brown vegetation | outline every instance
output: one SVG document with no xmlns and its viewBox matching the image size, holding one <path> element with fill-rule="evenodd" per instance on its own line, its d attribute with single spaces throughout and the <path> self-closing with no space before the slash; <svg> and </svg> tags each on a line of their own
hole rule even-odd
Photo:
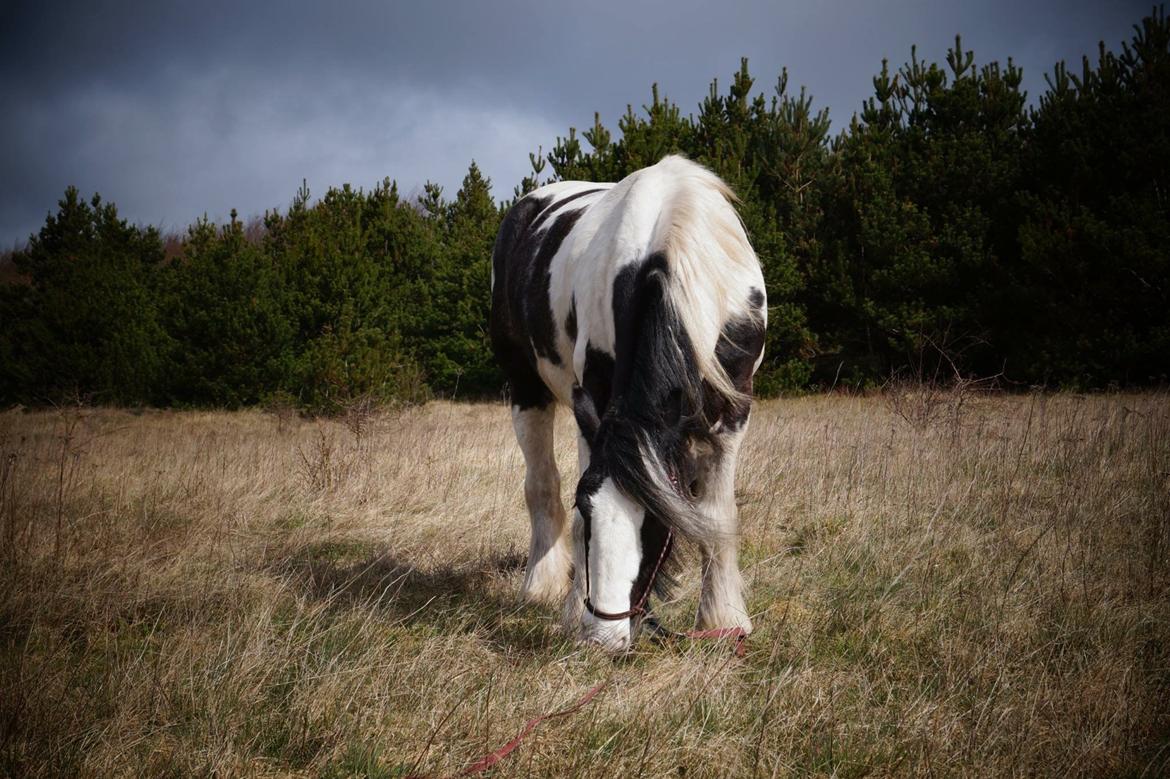
<svg viewBox="0 0 1170 779">
<path fill-rule="evenodd" d="M 504 406 L 444 404 L 346 421 L 312 421 L 288 414 L 68 410 L 0 415 L 0 773 L 34 775 L 449 775 L 511 737 L 528 717 L 565 706 L 601 679 L 613 679 L 604 694 L 573 718 L 548 722 L 496 770 L 497 776 L 893 774 L 1166 775 L 1170 759 L 1170 405 L 1164 395 L 975 397 L 912 425 L 879 398 L 818 397 L 760 403 L 741 460 L 742 559 L 757 630 L 742 661 L 720 644 L 657 645 L 644 638 L 630 657 L 617 659 L 576 647 L 560 632 L 555 612 L 515 604 L 527 534 L 521 463 Z M 697 575 L 661 613 L 672 627 L 684 627 L 695 605 Z M 563 415 L 557 449 L 566 475 L 574 474 L 571 422 Z"/>
</svg>

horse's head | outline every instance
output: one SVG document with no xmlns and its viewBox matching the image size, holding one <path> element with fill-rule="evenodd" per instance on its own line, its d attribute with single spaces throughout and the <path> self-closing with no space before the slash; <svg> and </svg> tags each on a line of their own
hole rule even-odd
<svg viewBox="0 0 1170 779">
<path fill-rule="evenodd" d="M 578 484 L 574 528 L 578 561 L 577 576 L 581 578 L 571 597 L 581 602 L 573 604 L 580 617 L 580 632 L 582 639 L 614 651 L 624 650 L 631 645 L 638 622 L 642 615 L 639 603 L 644 600 L 645 586 L 639 592 L 638 581 L 646 579 L 642 530 L 646 523 L 646 510 L 623 492 L 601 466 L 591 466 Z"/>
<path fill-rule="evenodd" d="M 677 389 L 668 390 L 656 405 L 635 410 L 618 397 L 599 418 L 591 396 L 578 387 L 574 393 L 574 410 L 583 441 L 588 448 L 588 465 L 577 486 L 574 517 L 575 583 L 567 610 L 569 618 L 577 621 L 582 639 L 618 652 L 630 646 L 647 607 L 651 588 L 663 593 L 670 581 L 666 566 L 675 533 L 702 542 L 706 527 L 697 510 L 704 462 L 705 431 Z"/>
</svg>

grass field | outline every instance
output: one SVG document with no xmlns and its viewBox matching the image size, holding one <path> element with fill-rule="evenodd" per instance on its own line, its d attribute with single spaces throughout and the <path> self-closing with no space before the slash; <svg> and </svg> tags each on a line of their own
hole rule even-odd
<svg viewBox="0 0 1170 779">
<path fill-rule="evenodd" d="M 1170 773 L 1170 402 L 1166 395 L 1031 395 L 924 404 L 916 396 L 815 397 L 758 404 L 740 463 L 742 562 L 756 629 L 741 660 L 720 643 L 658 645 L 643 638 L 629 656 L 615 658 L 575 646 L 560 630 L 557 611 L 516 605 L 527 537 L 520 459 L 505 406 L 447 404 L 322 422 L 272 413 L 130 412 L 90 410 L 0 414 L 0 773 L 11 775 L 187 775 L 436 776 L 452 774 L 512 737 L 529 717 L 563 707 L 604 678 L 610 686 L 580 714 L 546 723 L 494 772 L 496 776 L 1082 775 L 1164 776 Z M 659 609 L 666 623 L 681 630 L 693 616 L 698 576 L 692 563 L 677 601 Z M 576 471 L 571 421 L 562 414 L 557 440 L 567 499 Z"/>
</svg>

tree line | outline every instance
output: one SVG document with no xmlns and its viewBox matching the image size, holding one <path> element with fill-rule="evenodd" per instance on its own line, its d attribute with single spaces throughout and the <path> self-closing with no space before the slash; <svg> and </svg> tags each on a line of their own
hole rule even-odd
<svg viewBox="0 0 1170 779">
<path fill-rule="evenodd" d="M 764 268 L 769 300 L 768 349 L 756 386 L 764 394 L 840 386 L 867 387 L 902 373 L 1001 378 L 1011 386 L 1095 388 L 1163 384 L 1170 373 L 1170 31 L 1163 8 L 1153 10 L 1117 52 L 1103 46 L 1076 69 L 1056 64 L 1036 105 L 1029 106 L 1013 62 L 978 64 L 958 37 L 941 64 L 911 58 L 895 71 L 884 61 L 869 97 L 843 130 L 832 136 L 828 114 L 805 91 L 791 92 L 783 71 L 769 92 L 758 89 L 745 59 L 726 88 L 713 81 L 697 113 L 686 114 L 653 86 L 649 105 L 620 117 L 615 135 L 599 121 L 531 155 L 532 172 L 515 187 L 513 200 L 549 180 L 614 181 L 673 152 L 711 166 L 741 198 L 740 212 Z M 70 189 L 0 280 L 0 402 L 42 403 L 78 395 L 100 403 L 233 407 L 278 401 L 328 413 L 360 399 L 411 403 L 431 396 L 496 397 L 506 390 L 486 340 L 491 247 L 507 202 L 493 201 L 489 183 L 473 162 L 453 199 L 429 183 L 419 197 L 405 198 L 389 178 L 368 192 L 341 185 L 314 202 L 304 186 L 285 209 L 254 223 L 197 221 L 177 240 L 121 219 L 114 205 Z"/>
</svg>

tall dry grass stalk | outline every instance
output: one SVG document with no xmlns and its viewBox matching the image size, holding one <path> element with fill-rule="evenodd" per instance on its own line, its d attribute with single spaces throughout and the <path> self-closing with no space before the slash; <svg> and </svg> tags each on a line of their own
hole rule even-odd
<svg viewBox="0 0 1170 779">
<path fill-rule="evenodd" d="M 522 776 L 744 776 L 904 774 L 1165 775 L 1170 768 L 1170 407 L 1165 396 L 1030 396 L 972 400 L 926 424 L 909 424 L 879 398 L 824 397 L 759 403 L 741 459 L 742 559 L 757 630 L 742 661 L 718 644 L 657 646 L 643 639 L 630 657 L 615 659 L 575 647 L 559 632 L 556 613 L 515 604 L 526 540 L 521 463 L 504 406 L 443 404 L 335 423 L 264 414 L 90 411 L 4 414 L 0 420 L 0 770 L 9 775 L 448 775 L 512 736 L 528 717 L 563 706 L 602 679 L 614 680 L 601 698 L 572 719 L 548 723 L 495 773 Z M 697 575 L 690 576 L 677 601 L 659 608 L 667 624 L 684 626 L 695 608 Z M 557 447 L 564 472 L 574 474 L 571 421 L 563 414 Z"/>
</svg>

